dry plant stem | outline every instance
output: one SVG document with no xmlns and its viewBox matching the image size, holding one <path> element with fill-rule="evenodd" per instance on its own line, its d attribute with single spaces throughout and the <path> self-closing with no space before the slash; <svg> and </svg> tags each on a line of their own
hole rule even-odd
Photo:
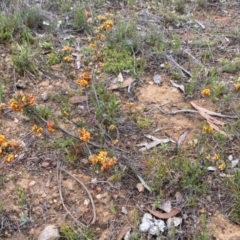
<svg viewBox="0 0 240 240">
<path fill-rule="evenodd" d="M 57 171 L 57 175 L 58 185 L 59 193 L 62 204 L 64 208 L 68 215 L 69 214 L 71 216 L 74 221 L 75 222 L 79 225 L 84 226 L 82 227 L 86 227 L 88 226 L 84 224 L 76 219 L 67 208 L 65 204 L 64 203 L 63 197 L 62 195 L 61 180 L 61 171 L 62 169 L 60 165 L 60 162 L 58 162 Z"/>
<path fill-rule="evenodd" d="M 66 173 L 81 185 L 87 193 L 89 197 L 90 201 L 92 205 L 93 215 L 92 219 L 91 224 L 94 224 L 96 220 L 96 215 L 95 206 L 91 194 L 87 188 L 80 180 L 75 177 L 69 172 L 61 167 L 60 161 L 59 163 L 58 161 L 57 174 L 58 184 L 60 197 L 64 208 L 68 214 L 72 217 L 73 220 L 78 224 L 85 227 L 88 227 L 88 225 L 86 225 L 76 219 L 67 208 L 65 204 L 62 196 L 61 183 L 61 172 L 64 171 Z"/>
<path fill-rule="evenodd" d="M 92 205 L 93 215 L 92 219 L 91 224 L 94 224 L 96 220 L 96 216 L 95 205 L 91 194 L 86 186 L 78 179 L 69 172 L 61 167 L 60 166 L 60 171 L 64 171 L 66 173 L 79 183 L 84 189 L 87 193 L 89 197 L 90 201 Z"/>
<path fill-rule="evenodd" d="M 64 129 L 59 126 L 55 127 L 57 128 L 68 135 L 74 138 L 79 139 L 78 137 L 73 134 L 70 133 Z M 45 123 L 49 122 L 47 121 L 40 116 L 37 112 L 33 111 L 32 111 L 37 117 Z"/>
<path fill-rule="evenodd" d="M 195 19 L 193 20 L 203 29 L 207 28 L 202 24 L 202 23 Z"/>
<path fill-rule="evenodd" d="M 131 46 L 132 54 L 133 52 L 134 64 L 134 73 L 136 76 L 136 58 L 135 53 L 133 48 Z M 130 85 L 131 85 L 131 84 L 130 83 Z M 129 88 L 129 90 L 130 90 L 130 89 Z"/>
<path fill-rule="evenodd" d="M 92 153 L 87 143 L 84 144 L 87 149 L 89 153 L 89 155 L 92 155 Z"/>
<path fill-rule="evenodd" d="M 190 53 L 186 50 L 185 49 L 181 49 L 181 51 L 182 51 L 188 55 L 193 59 L 195 63 L 201 66 L 205 69 L 204 65 L 196 58 Z"/>
<path fill-rule="evenodd" d="M 168 113 L 164 111 L 159 107 L 156 108 L 160 109 L 158 110 L 164 114 L 169 115 L 174 115 L 180 113 L 197 113 L 199 112 L 195 110 L 185 109 L 179 110 L 168 112 Z M 226 115 L 218 113 L 208 113 L 208 115 L 213 116 L 221 117 L 224 118 L 236 119 L 240 118 L 238 116 L 234 116 Z"/>
<path fill-rule="evenodd" d="M 186 75 L 189 77 L 192 77 L 191 73 L 184 68 L 175 61 L 172 56 L 165 53 L 163 54 L 165 58 L 173 64 L 179 69 Z"/>
<path fill-rule="evenodd" d="M 110 182 L 106 181 L 98 181 L 93 183 L 91 182 L 87 183 L 90 184 L 94 184 L 103 183 L 107 183 L 109 186 L 114 188 L 114 187 Z"/>
<path fill-rule="evenodd" d="M 0 115 L 0 117 L 2 117 L 7 114 L 13 111 L 10 109 L 7 110 Z"/>
<path fill-rule="evenodd" d="M 16 82 L 16 71 L 14 67 L 13 75 L 14 77 L 13 78 L 14 82 L 13 89 L 15 93 L 17 91 Z"/>
<path fill-rule="evenodd" d="M 93 82 L 92 82 L 92 87 L 94 92 L 95 98 L 96 99 L 99 108 L 100 106 L 99 100 L 97 95 L 97 93 Z M 93 76 L 93 73 L 92 73 Z M 94 77 L 95 77 L 95 76 Z M 95 79 L 95 78 L 94 78 Z"/>
</svg>

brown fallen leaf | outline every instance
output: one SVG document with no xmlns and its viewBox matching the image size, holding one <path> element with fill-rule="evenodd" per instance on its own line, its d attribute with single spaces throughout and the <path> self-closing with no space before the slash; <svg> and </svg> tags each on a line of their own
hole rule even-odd
<svg viewBox="0 0 240 240">
<path fill-rule="evenodd" d="M 50 162 L 49 161 L 45 161 L 42 163 L 42 167 L 46 168 L 50 166 Z"/>
<path fill-rule="evenodd" d="M 122 239 L 131 228 L 129 225 L 124 225 L 120 231 L 117 237 L 117 240 L 122 240 Z"/>
<path fill-rule="evenodd" d="M 127 79 L 121 83 L 115 84 L 109 84 L 111 85 L 107 88 L 110 90 L 114 90 L 116 89 L 128 87 L 133 81 L 134 83 L 134 79 L 133 78 L 129 78 Z"/>
<path fill-rule="evenodd" d="M 62 65 L 60 64 L 54 64 L 56 65 L 52 65 L 50 68 L 55 71 L 59 71 L 59 73 L 62 69 Z"/>
<path fill-rule="evenodd" d="M 140 183 L 139 182 L 136 186 L 139 192 L 144 192 L 144 186 Z"/>
<path fill-rule="evenodd" d="M 161 219 L 167 219 L 172 217 L 176 215 L 180 212 L 178 209 L 173 209 L 169 212 L 167 213 L 162 213 L 156 210 L 151 210 L 150 208 L 146 207 L 146 208 L 149 212 L 150 213 L 156 217 L 160 218 Z"/>
<path fill-rule="evenodd" d="M 223 126 L 225 123 L 209 115 L 217 114 L 217 113 L 206 109 L 201 107 L 197 105 L 192 102 L 191 101 L 191 105 L 197 110 L 198 110 L 199 114 L 204 118 L 205 118 L 209 125 L 211 126 L 217 131 L 226 136 L 231 138 L 231 136 L 230 136 L 225 132 L 221 130 L 220 129 L 217 125 Z"/>
<path fill-rule="evenodd" d="M 180 148 L 186 138 L 187 134 L 189 133 L 190 129 L 188 129 L 184 131 L 180 136 L 177 142 L 177 147 Z"/>
<path fill-rule="evenodd" d="M 173 139 L 169 138 L 163 139 L 159 139 L 151 135 L 146 135 L 144 136 L 152 140 L 153 140 L 153 141 L 149 143 L 146 142 L 142 143 L 136 145 L 139 146 L 145 146 L 141 148 L 140 147 L 139 151 L 145 151 L 150 149 L 158 145 L 163 143 L 167 143 L 170 142 L 175 143 L 175 141 Z"/>
<path fill-rule="evenodd" d="M 74 96 L 69 99 L 70 103 L 75 104 L 76 104 L 86 101 L 88 99 L 87 96 Z"/>
<path fill-rule="evenodd" d="M 184 85 L 180 85 L 175 83 L 174 81 L 170 80 L 170 83 L 175 87 L 179 89 L 184 93 L 185 93 L 185 90 Z"/>
</svg>

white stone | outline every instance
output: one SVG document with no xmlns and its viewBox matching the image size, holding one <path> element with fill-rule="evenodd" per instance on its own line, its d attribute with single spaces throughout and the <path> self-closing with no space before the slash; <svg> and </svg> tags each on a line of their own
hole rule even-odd
<svg viewBox="0 0 240 240">
<path fill-rule="evenodd" d="M 142 222 L 148 221 L 153 219 L 152 215 L 148 213 L 146 213 L 143 215 Z"/>
<path fill-rule="evenodd" d="M 159 235 L 160 232 L 157 226 L 153 226 L 149 229 L 149 233 L 152 235 Z"/>
<path fill-rule="evenodd" d="M 148 232 L 148 230 L 149 230 L 151 226 L 150 222 L 146 222 L 148 221 L 141 223 L 139 227 L 139 230 L 142 232 Z"/>
<path fill-rule="evenodd" d="M 48 225 L 48 226 L 44 228 L 44 229 L 41 233 L 38 239 L 39 240 L 58 240 L 60 237 L 58 229 L 56 225 Z"/>
<path fill-rule="evenodd" d="M 170 217 L 167 221 L 167 225 L 168 229 L 172 226 L 176 226 L 175 227 L 179 226 L 182 222 L 182 218 L 176 217 L 172 217 L 171 219 Z"/>
<path fill-rule="evenodd" d="M 154 222 L 154 224 L 157 228 L 159 233 L 160 230 L 160 232 L 164 232 L 164 230 L 166 226 L 163 220 L 159 220 L 155 219 Z"/>
<path fill-rule="evenodd" d="M 131 229 L 125 234 L 124 239 L 125 240 L 130 240 L 131 236 Z"/>
</svg>

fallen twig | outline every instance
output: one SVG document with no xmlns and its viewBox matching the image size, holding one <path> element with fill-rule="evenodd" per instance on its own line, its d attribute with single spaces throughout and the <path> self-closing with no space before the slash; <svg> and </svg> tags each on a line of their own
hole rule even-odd
<svg viewBox="0 0 240 240">
<path fill-rule="evenodd" d="M 152 190 L 147 184 L 143 178 L 139 175 L 132 164 L 130 163 L 128 158 L 123 155 L 121 156 L 125 161 L 125 163 L 130 169 L 139 180 L 146 189 L 150 192 L 152 192 Z"/>
<path fill-rule="evenodd" d="M 146 135 L 144 136 L 152 140 L 153 140 L 153 141 L 149 143 L 145 142 L 138 144 L 136 145 L 139 146 L 145 146 L 141 148 L 140 147 L 139 151 L 145 151 L 150 149 L 162 143 L 172 142 L 174 143 L 176 142 L 172 139 L 171 138 L 159 139 L 151 135 Z"/>
<path fill-rule="evenodd" d="M 159 107 L 157 107 L 161 112 L 167 115 L 174 115 L 180 113 L 198 113 L 198 111 L 189 109 L 174 110 L 170 112 L 166 112 L 164 111 Z M 215 116 L 224 118 L 237 119 L 240 117 L 236 116 L 226 115 L 214 112 L 208 111 L 207 114 L 211 116 Z"/>
<path fill-rule="evenodd" d="M 159 107 L 156 108 L 159 109 L 160 112 L 166 115 L 174 115 L 180 113 L 196 113 L 199 111 L 187 109 L 178 110 L 169 112 L 166 112 L 164 111 Z"/>
<path fill-rule="evenodd" d="M 170 80 L 170 83 L 175 87 L 179 89 L 184 93 L 185 93 L 185 90 L 184 85 L 180 85 L 175 83 L 174 81 Z"/>
<path fill-rule="evenodd" d="M 90 192 L 89 191 L 85 185 L 78 179 L 69 172 L 61 167 L 60 164 L 60 162 L 58 162 L 57 175 L 58 183 L 60 198 L 64 208 L 68 214 L 69 214 L 76 223 L 82 226 L 87 227 L 89 226 L 87 225 L 86 225 L 76 219 L 67 208 L 65 204 L 62 196 L 61 179 L 61 172 L 64 171 L 66 173 L 80 184 L 84 189 L 87 193 L 91 203 L 92 207 L 93 215 L 92 219 L 91 224 L 94 224 L 96 220 L 96 214 L 94 202 Z"/>
<path fill-rule="evenodd" d="M 184 141 L 187 135 L 190 131 L 190 129 L 188 129 L 184 131 L 180 136 L 177 142 L 177 147 L 180 148 Z"/>
<path fill-rule="evenodd" d="M 194 20 L 202 29 L 206 29 L 206 28 L 202 23 L 195 19 Z"/>
<path fill-rule="evenodd" d="M 191 73 L 184 68 L 175 61 L 172 56 L 169 55 L 165 53 L 163 54 L 166 59 L 167 57 L 167 60 L 174 64 L 176 67 L 180 69 L 183 73 L 189 77 L 192 77 Z"/>
<path fill-rule="evenodd" d="M 181 48 L 181 52 L 182 51 L 188 55 L 193 59 L 195 63 L 199 65 L 205 69 L 205 66 L 196 58 L 190 53 L 186 50 Z"/>
</svg>

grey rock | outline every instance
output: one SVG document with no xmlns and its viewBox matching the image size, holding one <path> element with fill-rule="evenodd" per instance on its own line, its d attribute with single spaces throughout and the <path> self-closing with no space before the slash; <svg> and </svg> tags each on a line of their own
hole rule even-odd
<svg viewBox="0 0 240 240">
<path fill-rule="evenodd" d="M 22 89 L 26 89 L 27 87 L 27 82 L 22 80 L 18 80 L 16 84 L 15 85 L 16 88 Z"/>
<path fill-rule="evenodd" d="M 44 92 L 43 94 L 42 92 L 41 98 L 43 101 L 47 101 L 49 98 L 49 93 L 48 92 Z"/>
<path fill-rule="evenodd" d="M 160 85 L 162 83 L 162 79 L 160 75 L 154 75 L 153 80 L 155 84 Z"/>
<path fill-rule="evenodd" d="M 56 225 L 48 225 L 48 227 L 47 225 L 41 233 L 38 239 L 39 240 L 57 240 L 61 237 L 60 236 L 58 229 Z"/>
</svg>

